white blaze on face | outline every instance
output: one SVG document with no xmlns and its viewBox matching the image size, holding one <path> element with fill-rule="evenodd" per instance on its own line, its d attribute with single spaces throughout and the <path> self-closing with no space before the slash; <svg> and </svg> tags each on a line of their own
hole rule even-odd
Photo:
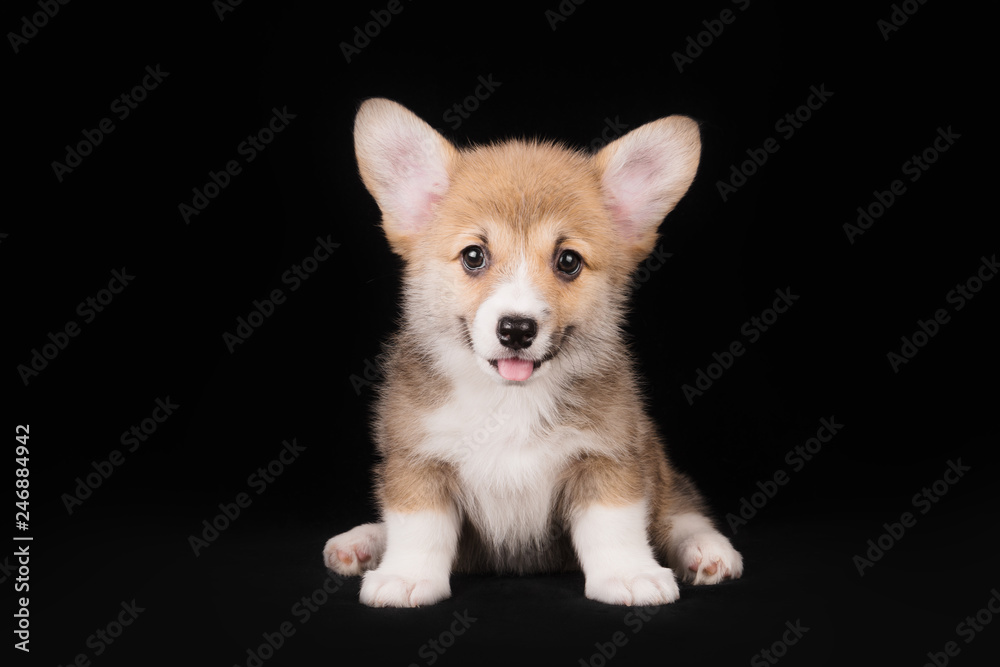
<svg viewBox="0 0 1000 667">
<path fill-rule="evenodd" d="M 510 277 L 497 285 L 491 294 L 477 309 L 471 329 L 474 351 L 488 367 L 489 372 L 506 380 L 521 381 L 529 379 L 534 369 L 534 362 L 542 359 L 548 351 L 552 332 L 548 322 L 549 308 L 530 279 L 523 260 Z M 536 323 L 537 332 L 530 346 L 519 350 L 513 350 L 502 345 L 496 333 L 500 320 L 505 317 L 533 319 Z M 496 362 L 495 370 L 490 362 Z"/>
</svg>

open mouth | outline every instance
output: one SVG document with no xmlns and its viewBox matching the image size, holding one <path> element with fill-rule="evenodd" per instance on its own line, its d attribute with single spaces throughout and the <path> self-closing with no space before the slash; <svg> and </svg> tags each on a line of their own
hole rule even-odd
<svg viewBox="0 0 1000 667">
<path fill-rule="evenodd" d="M 528 380 L 534 372 L 544 363 L 551 360 L 559 354 L 565 341 L 571 336 L 575 328 L 571 325 L 562 330 L 559 335 L 557 344 L 549 349 L 548 353 L 539 360 L 524 359 L 519 357 L 512 357 L 490 360 L 489 364 L 496 369 L 501 378 L 509 381 L 520 382 Z"/>
<path fill-rule="evenodd" d="M 529 359 L 511 358 L 504 358 L 489 361 L 489 363 L 495 368 L 503 379 L 511 381 L 524 381 L 530 378 L 534 370 L 540 367 L 542 361 L 534 361 Z"/>
</svg>

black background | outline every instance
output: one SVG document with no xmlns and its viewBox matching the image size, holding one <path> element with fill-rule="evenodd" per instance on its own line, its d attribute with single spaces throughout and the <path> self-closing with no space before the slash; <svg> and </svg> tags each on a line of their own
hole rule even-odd
<svg viewBox="0 0 1000 667">
<path fill-rule="evenodd" d="M 591 0 L 551 27 L 556 0 L 529 8 L 408 3 L 348 63 L 341 49 L 386 4 L 243 3 L 220 18 L 212 4 L 69 3 L 16 52 L 7 43 L 7 211 L 0 231 L 9 399 L 3 402 L 12 477 L 15 424 L 30 424 L 31 658 L 15 650 L 16 664 L 69 664 L 82 652 L 96 664 L 239 664 L 285 621 L 296 631 L 264 665 L 340 664 L 356 657 L 372 664 L 603 664 L 597 649 L 621 630 L 626 640 L 607 664 L 744 664 L 782 638 L 786 621 L 810 628 L 780 664 L 922 664 L 952 640 L 962 649 L 953 664 L 983 664 L 998 653 L 1000 628 L 988 624 L 967 643 L 955 626 L 984 607 L 1000 580 L 996 572 L 996 497 L 990 450 L 996 445 L 997 281 L 988 282 L 960 311 L 945 296 L 999 250 L 990 193 L 994 176 L 993 127 L 976 118 L 995 77 L 982 67 L 991 42 L 976 11 L 927 2 L 885 40 L 878 24 L 894 11 L 889 2 L 849 10 L 830 3 L 688 3 L 651 8 Z M 611 120 L 632 127 L 675 112 L 701 122 L 704 150 L 698 176 L 688 195 L 662 226 L 662 250 L 673 255 L 636 291 L 629 329 L 655 414 L 678 466 L 695 476 L 747 564 L 744 579 L 709 588 L 682 586 L 681 598 L 637 629 L 630 611 L 585 600 L 581 574 L 528 577 L 454 576 L 451 600 L 421 610 L 372 610 L 357 602 L 359 579 L 346 580 L 304 624 L 293 606 L 324 584 L 321 550 L 326 538 L 375 517 L 370 495 L 369 387 L 358 383 L 397 315 L 399 265 L 377 228 L 378 210 L 357 176 L 350 131 L 358 103 L 374 95 L 398 100 L 461 145 L 513 136 L 539 136 L 587 147 Z M 789 289 L 800 299 L 691 405 L 681 391 L 774 300 L 775 289 Z M 231 354 L 222 337 L 277 287 L 288 299 Z M 853 245 L 842 227 L 898 178 L 907 189 Z M 188 225 L 177 209 L 233 158 L 244 168 Z M 716 185 L 770 136 L 781 148 L 724 202 Z M 886 358 L 941 307 L 952 317 L 897 373 Z M 790 479 L 734 536 L 725 518 L 779 470 Z M 82 330 L 26 386 L 17 370 L 72 319 Z M 188 540 L 243 491 L 253 502 L 196 557 Z M 51 167 L 107 116 L 116 127 L 60 183 Z M 917 523 L 860 576 L 853 561 L 907 510 Z M 125 462 L 70 514 L 62 499 L 117 448 Z M 75 310 L 124 267 L 135 279 L 89 324 Z M 87 639 L 134 599 L 145 611 L 99 656 Z M 293 439 L 306 450 L 258 495 L 247 479 Z M 315 249 L 320 236 L 341 246 L 294 292 L 281 276 Z M 266 125 L 276 107 L 295 116 L 251 164 L 236 147 Z M 167 397 L 180 407 L 131 453 L 119 439 Z M 922 515 L 911 500 L 958 459 L 971 469 Z M 916 182 L 902 171 L 903 163 L 932 145 L 940 127 L 960 136 Z M 122 121 L 110 104 L 157 66 L 169 75 Z M 799 472 L 784 457 L 815 434 L 822 417 L 844 426 Z M 673 58 L 728 7 L 736 18 L 680 72 Z M 775 122 L 806 102 L 812 85 L 833 93 L 790 138 L 776 131 Z M 443 114 L 475 92 L 479 76 L 501 83 L 456 129 Z M 420 649 L 465 611 L 477 620 L 440 656 Z M 17 1 L 4 10 L 4 32 L 18 31 L 39 6 Z M 2 583 L 14 599 L 9 556 Z"/>
</svg>

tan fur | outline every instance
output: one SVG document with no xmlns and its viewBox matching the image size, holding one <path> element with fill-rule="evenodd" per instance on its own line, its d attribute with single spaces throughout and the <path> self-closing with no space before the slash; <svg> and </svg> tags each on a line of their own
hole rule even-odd
<svg viewBox="0 0 1000 667">
<path fill-rule="evenodd" d="M 386 510 L 402 512 L 413 512 L 427 509 L 438 510 L 445 510 L 452 501 L 456 487 L 453 471 L 447 464 L 426 461 L 397 454 L 386 457 L 376 470 L 377 492 Z"/>
<path fill-rule="evenodd" d="M 672 467 L 646 411 L 621 333 L 630 274 L 655 246 L 659 219 L 678 202 L 690 182 L 690 177 L 662 197 L 660 218 L 643 226 L 628 218 L 629 211 L 618 201 L 609 201 L 608 188 L 621 166 L 617 151 L 633 139 L 627 135 L 593 157 L 549 142 L 516 141 L 459 150 L 443 139 L 430 139 L 419 149 L 444 155 L 445 173 L 427 175 L 431 195 L 412 211 L 393 200 L 393 177 L 406 178 L 414 167 L 404 156 L 388 175 L 372 166 L 373 156 L 393 149 L 392 138 L 379 145 L 369 138 L 358 139 L 358 157 L 362 178 L 383 209 L 383 227 L 393 250 L 405 259 L 406 299 L 402 332 L 388 342 L 382 368 L 385 379 L 376 403 L 375 437 L 382 460 L 376 470 L 376 492 L 382 511 L 412 512 L 460 505 L 461 484 L 452 465 L 423 453 L 418 446 L 426 437 L 420 418 L 449 402 L 454 386 L 415 329 L 431 319 L 444 335 L 458 336 L 496 285 L 510 278 L 516 264 L 527 259 L 530 280 L 553 310 L 550 321 L 556 332 L 594 320 L 607 321 L 605 328 L 588 334 L 587 343 L 600 351 L 578 352 L 571 332 L 564 354 L 588 355 L 558 399 L 558 421 L 548 429 L 571 428 L 586 433 L 592 449 L 569 460 L 558 475 L 551 519 L 557 536 L 576 513 L 594 502 L 614 506 L 649 501 L 649 541 L 665 559 L 670 516 L 686 512 L 704 512 L 706 505 L 690 480 Z M 547 555 L 524 551 L 493 559 L 471 524 L 463 527 L 459 562 L 522 571 L 553 567 L 571 555 L 564 544 Z M 564 279 L 553 270 L 554 255 L 559 248 L 575 249 L 584 259 L 584 268 L 574 280 Z M 462 249 L 479 244 L 489 248 L 491 267 L 480 275 L 468 275 L 461 262 Z M 660 119 L 677 127 L 678 141 L 697 146 L 697 126 L 689 120 Z M 386 100 L 371 100 L 359 111 L 359 125 L 388 112 Z M 436 294 L 422 293 L 431 283 Z M 405 123 L 423 122 L 407 116 Z"/>
</svg>

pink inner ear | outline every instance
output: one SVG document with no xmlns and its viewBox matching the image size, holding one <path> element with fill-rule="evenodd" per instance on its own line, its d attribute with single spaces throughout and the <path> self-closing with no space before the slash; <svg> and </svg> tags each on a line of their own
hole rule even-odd
<svg viewBox="0 0 1000 667">
<path fill-rule="evenodd" d="M 411 232 L 418 231 L 428 224 L 432 216 L 434 207 L 443 197 L 444 188 L 440 181 L 432 180 L 423 175 L 416 177 L 412 176 L 408 179 L 399 183 L 393 197 L 392 206 L 398 220 L 405 230 Z"/>
<path fill-rule="evenodd" d="M 635 226 L 631 221 L 630 211 L 627 206 L 623 203 L 613 200 L 608 207 L 614 221 L 623 237 L 630 239 L 635 237 Z"/>
<path fill-rule="evenodd" d="M 667 117 L 642 126 L 609 144 L 598 155 L 603 172 L 602 181 L 606 205 L 624 239 L 645 244 L 652 237 L 664 218 L 683 196 L 694 178 L 699 160 L 700 142 L 697 125 L 689 119 L 682 117 Z"/>
<path fill-rule="evenodd" d="M 652 157 L 648 153 L 639 155 L 605 177 L 605 185 L 610 195 L 608 207 L 623 236 L 632 240 L 643 234 L 643 221 L 651 215 L 655 216 L 656 203 L 659 198 L 657 188 L 657 168 Z"/>
<path fill-rule="evenodd" d="M 390 166 L 390 182 L 386 184 L 389 192 L 390 206 L 402 226 L 408 231 L 417 231 L 429 222 L 435 205 L 441 200 L 449 184 L 448 175 L 440 161 L 442 156 L 432 152 L 434 148 L 426 146 L 406 144 L 401 136 L 398 140 L 396 151 L 389 153 L 387 162 Z"/>
</svg>

